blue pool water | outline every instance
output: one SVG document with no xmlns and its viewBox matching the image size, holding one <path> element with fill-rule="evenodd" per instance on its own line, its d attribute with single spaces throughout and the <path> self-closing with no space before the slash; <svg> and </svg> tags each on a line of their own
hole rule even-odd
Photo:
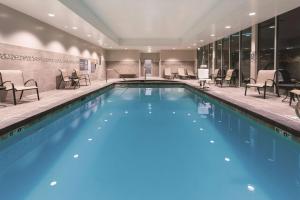
<svg viewBox="0 0 300 200">
<path fill-rule="evenodd" d="M 49 117 L 19 134 L 0 141 L 0 200 L 7 200 L 127 200 L 269 200 L 300 200 L 300 145 L 275 133 L 271 130 L 229 109 L 215 101 L 180 87 L 170 88 L 156 86 L 151 88 L 116 87 L 92 99 Z"/>
</svg>

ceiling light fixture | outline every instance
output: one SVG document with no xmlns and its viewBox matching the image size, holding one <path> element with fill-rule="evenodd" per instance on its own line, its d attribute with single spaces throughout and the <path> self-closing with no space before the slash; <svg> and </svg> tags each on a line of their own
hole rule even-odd
<svg viewBox="0 0 300 200">
<path fill-rule="evenodd" d="M 255 12 L 251 12 L 250 11 L 249 16 L 255 16 L 257 14 Z"/>
<path fill-rule="evenodd" d="M 77 30 L 79 28 L 75 26 L 71 28 L 74 30 Z"/>
<path fill-rule="evenodd" d="M 203 41 L 205 40 L 200 40 L 201 43 L 205 42 Z"/>
<path fill-rule="evenodd" d="M 212 34 L 209 36 L 214 37 L 215 37 L 215 34 Z"/>
<path fill-rule="evenodd" d="M 91 34 L 88 34 L 87 37 L 91 37 Z"/>
<path fill-rule="evenodd" d="M 231 26 L 225 26 L 226 29 L 231 29 Z"/>
<path fill-rule="evenodd" d="M 55 17 L 55 14 L 51 13 L 48 13 L 48 16 L 51 17 Z"/>
</svg>

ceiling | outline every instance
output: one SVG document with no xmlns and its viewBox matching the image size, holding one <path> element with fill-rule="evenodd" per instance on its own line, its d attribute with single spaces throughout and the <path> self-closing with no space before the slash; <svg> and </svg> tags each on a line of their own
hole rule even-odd
<svg viewBox="0 0 300 200">
<path fill-rule="evenodd" d="M 22 1 L 14 0 L 0 0 L 0 2 L 52 25 L 81 38 L 100 45 L 105 48 L 122 49 L 133 49 L 157 51 L 163 49 L 179 49 L 196 48 L 265 20 L 292 9 L 300 6 L 300 0 L 76 0 L 26 0 Z M 76 25 L 81 30 L 76 32 L 70 28 L 66 30 L 65 26 L 71 27 Z M 47 17 L 48 12 L 56 14 L 54 18 Z M 255 12 L 256 16 L 249 16 L 249 12 Z M 92 33 L 92 37 L 86 36 Z M 224 28 L 229 25 L 231 28 Z"/>
</svg>

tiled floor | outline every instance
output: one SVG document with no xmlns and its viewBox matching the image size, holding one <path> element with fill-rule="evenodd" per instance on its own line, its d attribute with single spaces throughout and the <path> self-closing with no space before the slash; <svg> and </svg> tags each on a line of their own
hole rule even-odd
<svg viewBox="0 0 300 200">
<path fill-rule="evenodd" d="M 244 94 L 244 88 L 233 88 L 225 87 L 221 88 L 211 85 L 210 88 L 205 90 L 207 92 L 214 96 L 224 99 L 240 106 L 242 106 L 267 117 L 280 123 L 287 124 L 296 130 L 300 130 L 300 120 L 296 115 L 293 107 L 289 106 L 289 102 L 282 102 L 283 97 L 279 98 L 272 94 L 267 96 L 265 100 L 254 91 L 249 90 L 249 95 L 245 97 Z M 94 81 L 91 86 L 84 87 L 74 90 L 54 90 L 41 93 L 41 100 L 37 102 L 34 95 L 25 98 L 26 101 L 16 106 L 0 103 L 0 130 L 6 127 L 24 119 L 50 109 L 56 106 L 64 103 L 93 91 L 97 90 L 114 82 L 120 81 L 122 79 L 116 79 L 112 80 L 109 80 L 107 84 L 105 81 Z M 196 80 L 177 80 L 182 81 L 192 86 L 196 87 L 200 86 Z M 160 78 L 149 78 L 155 80 L 163 80 Z M 130 80 L 136 80 L 135 78 Z"/>
</svg>

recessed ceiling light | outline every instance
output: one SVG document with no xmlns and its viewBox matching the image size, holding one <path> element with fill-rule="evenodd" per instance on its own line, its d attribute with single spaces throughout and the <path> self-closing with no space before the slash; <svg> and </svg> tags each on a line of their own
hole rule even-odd
<svg viewBox="0 0 300 200">
<path fill-rule="evenodd" d="M 77 30 L 79 28 L 75 26 L 71 28 L 74 30 Z"/>
<path fill-rule="evenodd" d="M 200 50 L 200 48 L 197 49 Z"/>
<path fill-rule="evenodd" d="M 212 34 L 209 36 L 214 37 L 215 37 L 215 34 Z"/>
<path fill-rule="evenodd" d="M 55 14 L 51 13 L 48 13 L 48 16 L 51 17 L 55 17 Z"/>
<path fill-rule="evenodd" d="M 255 16 L 257 14 L 255 12 L 251 12 L 250 11 L 249 16 Z"/>
<path fill-rule="evenodd" d="M 91 34 L 88 34 L 87 37 L 91 37 Z"/>
<path fill-rule="evenodd" d="M 231 29 L 231 26 L 225 26 L 226 29 Z"/>
<path fill-rule="evenodd" d="M 203 41 L 205 40 L 200 40 L 201 43 L 205 42 Z"/>
</svg>

